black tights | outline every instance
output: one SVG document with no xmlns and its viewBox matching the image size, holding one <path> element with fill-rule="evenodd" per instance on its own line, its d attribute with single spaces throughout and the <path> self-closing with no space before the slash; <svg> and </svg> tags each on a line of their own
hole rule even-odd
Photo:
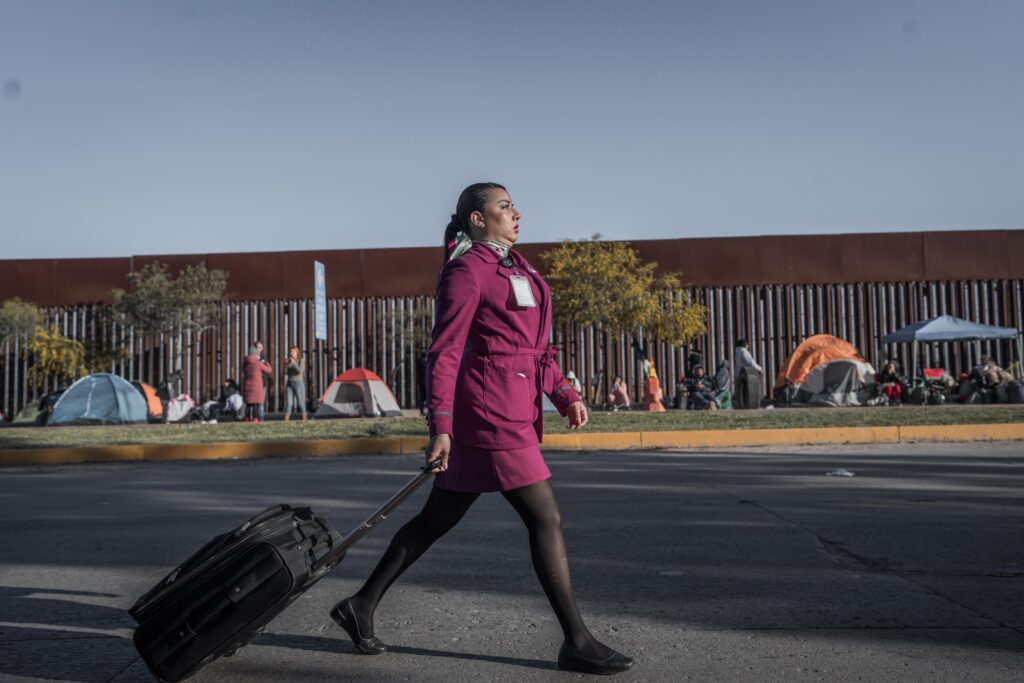
<svg viewBox="0 0 1024 683">
<path fill-rule="evenodd" d="M 595 639 L 584 624 L 574 600 L 558 505 L 549 482 L 545 480 L 526 487 L 501 493 L 527 525 L 532 559 L 536 573 L 560 624 L 567 642 L 590 656 L 603 658 L 612 651 Z M 423 509 L 396 533 L 387 550 L 362 588 L 351 600 L 362 634 L 369 636 L 373 634 L 373 614 L 380 600 L 392 583 L 438 539 L 454 527 L 481 494 L 450 491 L 434 487 Z"/>
</svg>

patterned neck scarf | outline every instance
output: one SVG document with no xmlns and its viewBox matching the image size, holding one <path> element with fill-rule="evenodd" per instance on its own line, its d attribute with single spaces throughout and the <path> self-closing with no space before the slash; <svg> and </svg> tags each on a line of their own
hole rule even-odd
<svg viewBox="0 0 1024 683">
<path fill-rule="evenodd" d="M 455 239 L 448 243 L 448 247 L 450 252 L 449 261 L 455 260 L 463 255 L 470 250 L 475 243 L 481 243 L 486 245 L 498 253 L 499 257 L 503 258 L 508 255 L 509 247 L 501 243 L 489 240 L 474 240 L 465 233 L 461 231 L 456 234 Z"/>
<path fill-rule="evenodd" d="M 507 256 L 510 248 L 508 246 L 498 242 L 489 240 L 478 240 L 477 242 L 484 244 L 492 249 L 502 258 Z"/>
</svg>

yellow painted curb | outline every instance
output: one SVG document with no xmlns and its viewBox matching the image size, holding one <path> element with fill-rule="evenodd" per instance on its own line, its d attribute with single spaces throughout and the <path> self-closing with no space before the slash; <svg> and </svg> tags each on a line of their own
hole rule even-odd
<svg viewBox="0 0 1024 683">
<path fill-rule="evenodd" d="M 889 443 L 924 441 L 950 442 L 1024 440 L 1024 423 L 954 425 L 767 429 L 598 433 L 576 432 L 545 435 L 543 447 L 554 450 L 626 450 L 644 448 L 715 448 L 748 446 Z M 390 455 L 422 453 L 429 439 L 425 436 L 336 440 L 282 441 L 96 446 L 72 448 L 49 448 L 0 451 L 0 465 L 36 465 L 144 461 L 242 459 L 276 456 L 318 457 L 344 455 Z"/>
<path fill-rule="evenodd" d="M 642 447 L 642 432 L 599 433 L 573 432 L 574 433 L 551 434 L 545 434 L 542 446 L 546 448 L 558 449 L 619 450 L 637 449 Z"/>
<path fill-rule="evenodd" d="M 832 428 L 751 429 L 747 430 L 703 430 L 642 433 L 642 448 L 666 447 L 679 448 L 705 448 L 770 445 L 881 443 L 898 443 L 899 433 L 896 427 L 842 427 Z"/>
<path fill-rule="evenodd" d="M 900 426 L 900 441 L 946 441 L 950 442 L 1019 440 L 1024 439 L 1024 423 L 1016 423 L 1008 424 L 995 424 L 918 426 Z"/>
<path fill-rule="evenodd" d="M 430 439 L 426 436 L 421 437 L 402 437 L 400 440 L 400 450 L 402 454 L 423 454 Z"/>
<path fill-rule="evenodd" d="M 117 446 L 67 448 L 51 448 L 16 450 L 0 453 L 0 464 L 9 465 L 76 464 L 94 462 L 121 462 L 141 460 L 145 459 L 144 445 L 121 445 Z"/>
</svg>

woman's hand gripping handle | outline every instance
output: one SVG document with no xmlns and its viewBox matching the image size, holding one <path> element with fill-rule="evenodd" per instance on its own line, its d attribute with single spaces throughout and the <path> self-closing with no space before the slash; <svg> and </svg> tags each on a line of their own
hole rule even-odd
<svg viewBox="0 0 1024 683">
<path fill-rule="evenodd" d="M 447 434 L 438 434 L 431 438 L 425 450 L 426 464 L 425 469 L 429 469 L 435 473 L 446 471 L 451 448 L 451 437 Z"/>
</svg>

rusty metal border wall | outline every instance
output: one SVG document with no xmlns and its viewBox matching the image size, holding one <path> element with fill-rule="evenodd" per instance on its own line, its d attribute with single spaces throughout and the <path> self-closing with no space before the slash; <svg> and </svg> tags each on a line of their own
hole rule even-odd
<svg viewBox="0 0 1024 683">
<path fill-rule="evenodd" d="M 1004 230 L 707 238 L 632 241 L 643 260 L 657 262 L 661 271 L 682 272 L 685 282 L 699 287 L 722 287 L 780 285 L 829 285 L 839 283 L 947 282 L 969 280 L 1007 280 L 1024 278 L 1024 229 Z M 107 301 L 112 287 L 127 287 L 126 274 L 156 260 L 167 263 L 174 272 L 186 265 L 202 263 L 228 272 L 232 301 L 284 301 L 313 298 L 313 260 L 326 263 L 328 298 L 432 296 L 441 264 L 439 247 L 251 253 L 134 256 L 122 258 L 0 260 L 0 301 L 16 296 L 43 306 L 67 306 Z M 538 255 L 555 244 L 523 244 L 519 250 L 543 272 Z"/>
<path fill-rule="evenodd" d="M 127 258 L 0 260 L 0 300 L 17 296 L 44 306 L 48 320 L 72 338 L 114 337 L 132 352 L 112 370 L 120 375 L 154 384 L 180 363 L 184 378 L 183 389 L 201 402 L 215 395 L 224 378 L 237 377 L 242 355 L 255 339 L 265 340 L 269 360 L 280 373 L 288 347 L 296 344 L 310 354 L 311 391 L 321 390 L 330 379 L 349 367 L 367 366 L 382 375 L 405 408 L 416 405 L 415 357 L 408 341 L 418 311 L 431 306 L 440 260 L 438 247 L 292 252 L 132 256 Z M 653 356 L 667 395 L 673 395 L 688 349 L 702 353 L 709 367 L 731 356 L 734 340 L 749 338 L 753 355 L 766 369 L 766 395 L 781 363 L 802 339 L 814 333 L 829 333 L 851 341 L 873 365 L 891 356 L 907 367 L 909 348 L 881 346 L 883 335 L 915 321 L 945 312 L 975 321 L 1022 329 L 1022 283 L 1024 279 L 1024 230 L 1003 230 L 677 239 L 632 242 L 642 259 L 657 261 L 661 270 L 682 272 L 691 299 L 709 307 L 709 329 L 687 349 L 671 348 L 655 340 L 641 340 Z M 194 345 L 181 335 L 142 339 L 131 330 L 99 319 L 96 304 L 108 300 L 111 287 L 127 287 L 126 274 L 158 259 L 176 270 L 190 263 L 228 271 L 231 294 L 220 329 L 205 333 Z M 555 331 L 564 369 L 573 369 L 586 387 L 590 400 L 599 400 L 609 379 L 621 373 L 640 397 L 639 366 L 626 339 L 609 337 L 587 327 Z M 23 355 L 24 339 L 12 339 L 0 347 L 0 410 L 9 415 L 50 386 L 30 387 Z M 1013 358 L 1011 342 L 987 342 L 980 345 L 954 344 L 923 347 L 923 366 L 942 366 L 955 373 L 975 363 L 978 353 L 990 353 L 1003 365 Z M 327 264 L 329 338 L 322 349 L 313 344 L 313 260 Z M 538 255 L 553 244 L 524 244 L 520 251 L 543 271 Z M 267 398 L 269 411 L 284 406 L 279 377 Z"/>
<path fill-rule="evenodd" d="M 229 302 L 221 328 L 204 333 L 194 345 L 183 334 L 143 339 L 124 326 L 100 322 L 95 304 L 47 307 L 45 316 L 72 339 L 112 337 L 131 350 L 127 359 L 110 369 L 121 376 L 154 384 L 180 364 L 184 391 L 201 403 L 215 396 L 225 377 L 237 378 L 244 353 L 257 338 L 265 341 L 267 358 L 276 370 L 267 402 L 268 411 L 280 411 L 285 403 L 281 376 L 288 347 L 298 345 L 308 353 L 311 393 L 322 391 L 331 379 L 350 367 L 367 367 L 377 372 L 390 385 L 403 408 L 417 406 L 416 358 L 411 342 L 417 311 L 434 306 L 430 296 L 352 297 L 328 298 L 328 340 L 320 349 L 313 341 L 313 299 L 294 299 Z M 821 332 L 850 340 L 875 367 L 890 357 L 909 367 L 908 345 L 883 345 L 880 340 L 890 332 L 916 321 L 945 313 L 988 324 L 1024 329 L 1024 278 L 909 282 L 902 281 L 808 284 L 769 284 L 691 287 L 686 294 L 709 309 L 708 330 L 687 348 L 670 346 L 655 339 L 639 339 L 652 356 L 668 397 L 675 395 L 675 381 L 683 372 L 687 352 L 701 352 L 710 368 L 731 357 L 736 338 L 750 339 L 750 350 L 766 371 L 766 396 L 782 362 L 803 338 Z M 554 330 L 553 341 L 560 344 L 562 368 L 575 370 L 590 401 L 601 402 L 609 380 L 621 374 L 633 389 L 634 399 L 641 396 L 640 366 L 626 337 L 602 334 L 589 326 Z M 52 386 L 31 386 L 23 353 L 25 339 L 10 339 L 0 350 L 2 385 L 0 408 L 9 416 Z M 1012 340 L 977 344 L 921 345 L 923 367 L 944 367 L 955 374 L 975 364 L 979 353 L 988 353 L 1004 366 L 1016 357 Z"/>
</svg>

